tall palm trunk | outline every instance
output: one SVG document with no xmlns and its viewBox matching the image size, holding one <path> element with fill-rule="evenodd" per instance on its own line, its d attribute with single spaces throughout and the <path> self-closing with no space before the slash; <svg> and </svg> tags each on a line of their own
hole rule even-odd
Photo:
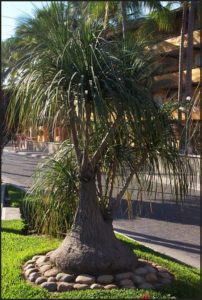
<svg viewBox="0 0 202 300">
<path fill-rule="evenodd" d="M 186 77 L 186 86 L 185 95 L 188 96 L 192 96 L 192 75 L 193 57 L 193 33 L 194 15 L 194 11 L 195 5 L 194 1 L 191 1 L 189 10 L 188 27 L 188 38 L 187 53 L 186 70 L 187 68 Z"/>
<path fill-rule="evenodd" d="M 125 42 L 126 36 L 127 26 L 127 22 L 126 7 L 126 2 L 124 1 L 122 1 L 120 2 L 121 8 L 122 24 L 122 33 L 123 39 Z"/>
<path fill-rule="evenodd" d="M 105 30 L 106 29 L 109 19 L 109 1 L 106 1 L 105 8 L 105 9 L 104 24 L 103 26 Z"/>
<path fill-rule="evenodd" d="M 193 56 L 193 33 L 194 17 L 195 5 L 194 1 L 191 1 L 190 4 L 188 22 L 188 30 L 187 51 L 186 70 L 186 80 L 185 95 L 186 97 L 190 96 L 192 99 L 192 76 Z M 189 148 L 189 130 L 190 132 L 189 123 L 189 116 L 191 112 L 189 107 L 189 109 L 186 111 L 185 124 L 185 153 L 187 153 Z"/>
<path fill-rule="evenodd" d="M 184 56 L 184 41 L 186 28 L 187 18 L 187 10 L 188 2 L 184 0 L 183 5 L 182 21 L 181 26 L 181 37 L 180 41 L 179 58 L 179 69 L 178 88 L 178 104 L 179 102 L 179 105 L 182 100 L 182 94 L 184 82 L 183 81 L 183 74 Z M 178 121 L 180 134 L 181 136 L 182 128 L 182 113 L 179 109 L 178 112 Z M 181 151 L 182 150 L 184 146 L 184 138 L 185 140 L 184 133 L 183 132 L 183 137 L 182 135 L 180 139 L 180 143 L 179 147 Z"/>
<path fill-rule="evenodd" d="M 186 27 L 187 15 L 187 1 L 184 1 L 183 4 L 183 10 L 181 28 L 181 36 L 180 41 L 179 58 L 179 70 L 178 87 L 178 104 L 179 102 L 179 105 L 182 100 L 183 79 L 183 70 L 184 46 L 184 40 Z M 181 125 L 182 118 L 182 114 L 179 110 L 178 113 L 178 120 Z"/>
<path fill-rule="evenodd" d="M 135 269 L 137 262 L 137 258 L 131 250 L 117 239 L 114 234 L 111 220 L 105 220 L 102 214 L 97 200 L 96 193 L 95 173 L 89 164 L 82 172 L 83 173 L 88 174 L 89 181 L 81 179 L 80 186 L 80 196 L 79 203 L 75 219 L 70 232 L 65 239 L 60 247 L 50 255 L 51 261 L 59 268 L 64 271 L 75 274 L 84 273 L 97 275 L 102 274 L 110 274 L 118 272 L 130 271 Z"/>
</svg>

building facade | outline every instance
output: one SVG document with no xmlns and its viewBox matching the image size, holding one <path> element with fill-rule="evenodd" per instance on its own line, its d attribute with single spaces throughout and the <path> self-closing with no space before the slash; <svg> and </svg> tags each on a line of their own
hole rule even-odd
<svg viewBox="0 0 202 300">
<path fill-rule="evenodd" d="M 180 99 L 178 99 L 179 77 L 179 59 L 181 38 L 182 16 L 182 9 L 178 9 L 172 13 L 175 13 L 175 24 L 173 32 L 169 34 L 168 38 L 158 42 L 152 49 L 156 52 L 156 56 L 161 65 L 153 79 L 152 91 L 154 98 L 163 103 L 169 100 L 176 102 L 179 100 L 182 104 L 180 121 L 181 129 L 178 131 L 177 136 L 179 140 L 185 139 L 185 143 L 189 143 L 189 152 L 193 154 L 198 154 L 200 146 L 200 123 L 201 119 L 200 106 L 200 100 L 201 84 L 200 79 L 201 57 L 200 39 L 201 29 L 198 13 L 195 10 L 193 26 L 193 39 L 192 62 L 188 62 L 192 64 L 191 79 L 191 91 L 189 95 L 187 95 L 186 87 L 187 83 L 187 74 L 188 44 L 188 31 L 189 9 L 187 12 L 184 40 L 184 54 L 182 58 L 182 91 Z M 177 109 L 173 114 L 174 118 L 179 121 L 179 113 Z M 187 137 L 182 134 L 187 134 Z"/>
</svg>

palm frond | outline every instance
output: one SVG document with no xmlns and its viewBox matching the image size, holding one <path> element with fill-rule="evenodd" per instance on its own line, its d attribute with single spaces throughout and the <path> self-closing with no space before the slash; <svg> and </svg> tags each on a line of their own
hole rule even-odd
<svg viewBox="0 0 202 300">
<path fill-rule="evenodd" d="M 20 29 L 17 33 L 18 39 L 25 42 L 20 60 L 17 65 L 18 75 L 13 85 L 13 99 L 10 106 L 9 115 L 9 122 L 12 123 L 12 119 L 18 107 L 20 111 L 19 118 L 22 125 L 26 126 L 31 122 L 36 126 L 42 122 L 55 123 L 73 118 L 75 130 L 82 156 L 86 147 L 86 142 L 88 138 L 88 156 L 90 161 L 96 151 L 99 152 L 100 146 L 112 127 L 116 124 L 115 128 L 107 142 L 106 147 L 102 147 L 100 158 L 101 169 L 110 174 L 113 160 L 117 162 L 117 172 L 122 175 L 123 181 L 128 175 L 128 170 L 133 173 L 139 178 L 140 186 L 144 184 L 144 176 L 137 176 L 145 170 L 151 175 L 146 188 L 149 192 L 152 188 L 153 173 L 160 176 L 161 172 L 160 164 L 167 170 L 169 179 L 174 192 L 181 197 L 187 193 L 190 167 L 187 161 L 182 159 L 179 155 L 176 141 L 172 126 L 172 120 L 162 105 L 154 100 L 150 91 L 150 86 L 153 64 L 151 53 L 145 50 L 145 44 L 136 39 L 131 42 L 126 42 L 124 48 L 121 40 L 108 41 L 101 37 L 102 26 L 86 23 L 84 18 L 77 19 L 77 26 L 73 31 L 67 20 L 71 6 L 55 2 L 41 11 L 32 19 L 27 20 L 22 26 L 29 29 L 29 39 Z M 90 113 L 90 119 L 86 120 L 87 106 Z"/>
</svg>

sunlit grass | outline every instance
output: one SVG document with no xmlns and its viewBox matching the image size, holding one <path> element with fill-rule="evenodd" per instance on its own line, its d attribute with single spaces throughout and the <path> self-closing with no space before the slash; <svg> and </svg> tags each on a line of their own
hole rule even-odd
<svg viewBox="0 0 202 300">
<path fill-rule="evenodd" d="M 59 298 L 64 299 L 134 299 L 141 298 L 146 292 L 154 299 L 170 299 L 171 297 L 192 299 L 199 298 L 200 287 L 200 274 L 197 268 L 188 267 L 164 255 L 158 253 L 134 241 L 134 242 L 120 235 L 116 235 L 127 244 L 131 248 L 135 251 L 138 256 L 155 262 L 165 267 L 175 275 L 176 281 L 169 285 L 164 287 L 161 291 L 129 290 L 109 290 L 111 291 L 97 290 L 75 291 L 59 293 L 50 293 L 44 289 L 32 285 L 25 282 L 21 275 L 21 268 L 23 263 L 34 255 L 38 254 L 42 254 L 58 247 L 62 240 L 45 237 L 47 236 L 29 235 L 23 234 L 23 230 L 24 226 L 22 221 L 2 221 L 2 299 L 55 299 Z"/>
</svg>

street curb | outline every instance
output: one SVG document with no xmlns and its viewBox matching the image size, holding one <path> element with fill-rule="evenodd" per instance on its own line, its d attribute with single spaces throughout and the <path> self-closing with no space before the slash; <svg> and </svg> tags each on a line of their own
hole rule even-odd
<svg viewBox="0 0 202 300">
<path fill-rule="evenodd" d="M 27 192 L 28 188 L 29 189 L 28 187 L 19 185 L 19 183 L 13 180 L 6 177 L 2 174 L 2 182 L 9 185 L 12 185 L 17 188 L 25 192 Z"/>
</svg>

